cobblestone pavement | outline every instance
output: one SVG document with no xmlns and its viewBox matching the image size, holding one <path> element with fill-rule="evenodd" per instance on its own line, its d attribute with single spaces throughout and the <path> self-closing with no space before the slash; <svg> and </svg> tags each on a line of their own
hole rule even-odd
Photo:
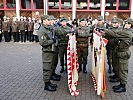
<svg viewBox="0 0 133 100">
<path fill-rule="evenodd" d="M 58 87 L 56 92 L 52 92 L 44 91 L 44 84 L 42 74 L 41 52 L 41 46 L 37 43 L 29 44 L 23 44 L 15 43 L 9 42 L 11 43 L 6 43 L 2 42 L 1 44 L 0 42 L 0 100 L 101 100 L 101 96 L 96 96 L 96 94 L 94 90 L 92 80 L 90 76 L 90 74 L 91 60 L 88 60 L 88 74 L 83 74 L 82 71 L 79 75 L 79 82 L 77 87 L 80 93 L 79 96 L 75 97 L 71 96 L 68 90 L 67 79 L 67 75 L 65 72 L 62 74 L 61 81 L 54 83 L 57 83 Z M 107 90 L 105 94 L 105 100 L 133 100 L 133 66 L 132 68 L 133 55 L 132 55 L 130 60 L 129 67 L 129 75 L 127 87 L 127 92 L 125 93 L 114 93 L 112 90 L 112 86 L 116 84 L 112 83 L 109 82 L 109 77 L 108 79 L 109 74 L 107 73 L 108 65 L 106 68 L 106 76 Z M 133 53 L 133 46 L 130 48 Z M 61 68 L 57 67 L 57 72 Z M 91 58 L 90 56 L 89 54 L 89 58 Z"/>
</svg>

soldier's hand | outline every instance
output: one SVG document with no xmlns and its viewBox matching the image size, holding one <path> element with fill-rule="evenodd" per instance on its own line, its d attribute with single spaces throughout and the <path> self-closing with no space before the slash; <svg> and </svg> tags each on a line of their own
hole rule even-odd
<svg viewBox="0 0 133 100">
<path fill-rule="evenodd" d="M 20 33 L 20 30 L 19 31 Z"/>
</svg>

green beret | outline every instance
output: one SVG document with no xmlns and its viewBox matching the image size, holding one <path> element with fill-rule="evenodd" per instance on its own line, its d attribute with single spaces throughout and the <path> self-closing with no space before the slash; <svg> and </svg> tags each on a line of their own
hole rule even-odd
<svg viewBox="0 0 133 100">
<path fill-rule="evenodd" d="M 124 21 L 130 23 L 133 27 L 133 19 L 129 18 L 128 18 Z"/>
<path fill-rule="evenodd" d="M 60 22 L 67 21 L 67 19 L 63 17 L 63 18 L 60 19 Z"/>
<path fill-rule="evenodd" d="M 103 20 L 103 16 L 98 16 L 97 20 L 99 21 Z"/>
<path fill-rule="evenodd" d="M 82 18 L 81 17 L 80 22 L 82 21 L 86 21 L 86 18 Z"/>
</svg>

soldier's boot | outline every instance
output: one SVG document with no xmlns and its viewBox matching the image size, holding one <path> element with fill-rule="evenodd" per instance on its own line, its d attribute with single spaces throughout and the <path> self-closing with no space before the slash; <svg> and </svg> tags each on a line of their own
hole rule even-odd
<svg viewBox="0 0 133 100">
<path fill-rule="evenodd" d="M 52 86 L 51 86 L 50 82 L 45 82 L 45 85 L 44 90 L 51 91 L 51 92 L 56 91 L 56 87 Z"/>
<path fill-rule="evenodd" d="M 126 92 L 126 85 L 124 84 L 120 84 L 120 86 L 119 86 L 115 89 L 114 90 L 115 94 L 116 93 Z"/>
<path fill-rule="evenodd" d="M 63 73 L 64 71 L 64 66 L 62 66 L 60 73 Z"/>
<path fill-rule="evenodd" d="M 110 64 L 109 66 L 108 73 L 112 73 L 112 69 Z"/>
<path fill-rule="evenodd" d="M 86 68 L 86 64 L 84 64 L 83 67 L 83 73 L 87 73 Z"/>
<path fill-rule="evenodd" d="M 82 64 L 79 64 L 78 72 L 79 74 L 82 70 Z"/>
</svg>

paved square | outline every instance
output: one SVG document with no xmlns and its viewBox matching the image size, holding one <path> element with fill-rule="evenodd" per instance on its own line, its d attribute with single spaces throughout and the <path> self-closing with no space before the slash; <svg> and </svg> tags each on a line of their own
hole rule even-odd
<svg viewBox="0 0 133 100">
<path fill-rule="evenodd" d="M 79 75 L 79 81 L 77 89 L 78 89 L 80 93 L 79 96 L 75 97 L 71 96 L 68 89 L 67 80 L 67 75 L 65 72 L 62 74 L 61 81 L 54 83 L 57 83 L 58 87 L 56 92 L 52 92 L 44 91 L 44 84 L 42 74 L 42 69 L 41 50 L 41 46 L 37 43 L 30 44 L 26 44 L 12 43 L 14 42 L 7 43 L 4 42 L 0 43 L 0 100 L 101 100 L 101 96 L 96 96 L 96 94 L 93 87 L 93 83 L 91 78 L 90 75 L 91 60 L 89 59 L 88 66 L 88 73 L 83 75 L 82 71 Z M 127 88 L 127 92 L 125 93 L 114 93 L 112 90 L 112 86 L 116 84 L 117 83 L 110 83 L 108 78 L 109 74 L 107 72 L 108 66 L 106 66 L 106 78 L 107 90 L 105 94 L 105 100 L 133 100 L 133 66 L 132 68 L 133 62 L 133 54 L 130 59 L 129 66 L 129 74 Z M 132 53 L 133 53 L 133 46 L 130 48 Z M 92 58 L 91 57 L 90 54 L 88 58 Z M 57 71 L 60 70 L 58 66 Z"/>
</svg>

